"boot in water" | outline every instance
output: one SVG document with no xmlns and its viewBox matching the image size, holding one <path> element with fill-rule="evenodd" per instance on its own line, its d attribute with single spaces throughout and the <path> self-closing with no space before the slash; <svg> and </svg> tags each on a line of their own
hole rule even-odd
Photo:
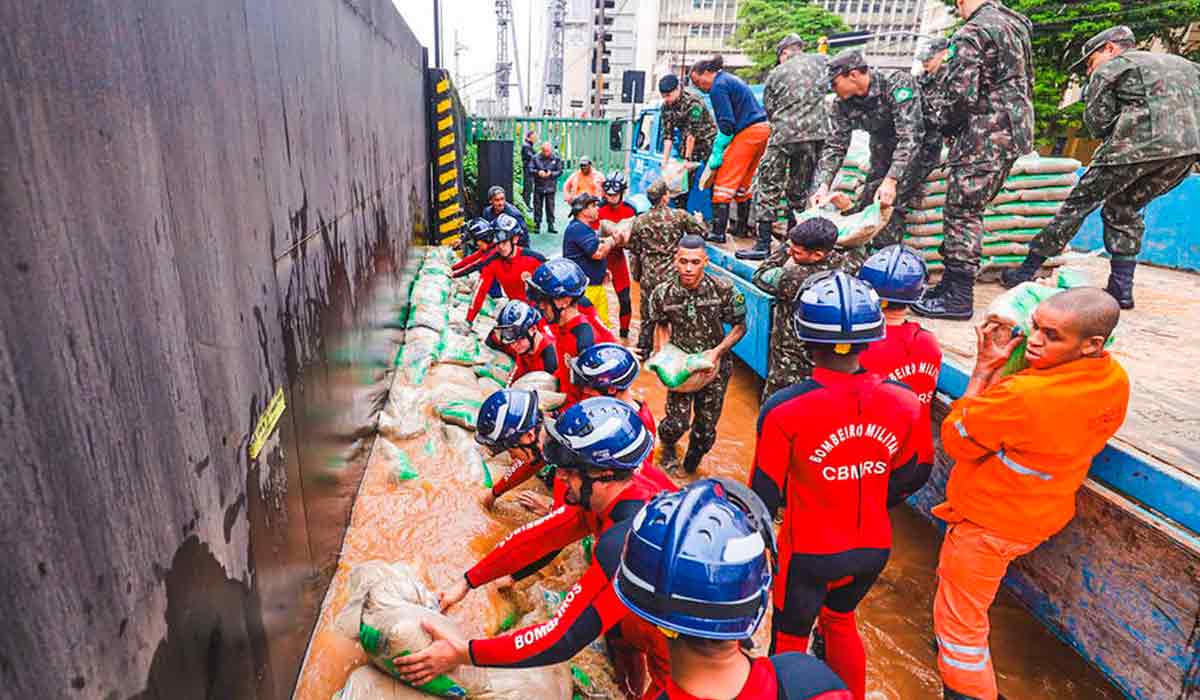
<svg viewBox="0 0 1200 700">
<path fill-rule="evenodd" d="M 1106 287 L 1106 291 L 1115 298 L 1122 310 L 1130 310 L 1135 308 L 1133 293 L 1133 280 L 1137 262 L 1133 259 L 1111 259 L 1110 264 L 1110 274 Z"/>
<path fill-rule="evenodd" d="M 703 457 L 703 453 L 696 452 L 689 448 L 689 449 L 685 455 L 682 465 L 684 471 L 690 475 L 695 474 Z"/>
<path fill-rule="evenodd" d="M 735 253 L 735 257 L 739 259 L 753 261 L 764 260 L 770 253 L 772 230 L 772 222 L 758 222 L 757 239 L 754 247 L 750 249 L 742 250 Z"/>
<path fill-rule="evenodd" d="M 704 237 L 707 241 L 720 244 L 726 242 L 726 230 L 728 226 L 730 212 L 728 203 L 714 203 L 712 206 L 713 216 L 711 230 L 710 234 Z"/>
<path fill-rule="evenodd" d="M 941 283 L 942 288 L 938 294 L 927 294 L 911 308 L 916 315 L 929 318 L 953 320 L 970 320 L 973 314 L 973 294 L 974 278 L 970 272 L 956 267 L 947 267 Z"/>
<path fill-rule="evenodd" d="M 1005 288 L 1012 288 L 1024 282 L 1033 280 L 1037 272 L 1048 258 L 1030 251 L 1019 267 L 1004 270 L 1001 274 L 1000 281 Z"/>
</svg>

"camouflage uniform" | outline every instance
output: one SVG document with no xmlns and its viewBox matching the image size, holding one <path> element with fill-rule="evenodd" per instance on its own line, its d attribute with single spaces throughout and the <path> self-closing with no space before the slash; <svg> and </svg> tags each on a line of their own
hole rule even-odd
<svg viewBox="0 0 1200 700">
<path fill-rule="evenodd" d="M 861 210 L 873 202 L 877 189 L 887 176 L 897 181 L 894 210 L 888 223 L 872 241 L 872 247 L 881 247 L 900 242 L 908 203 L 916 197 L 926 176 L 937 164 L 940 154 L 940 141 L 938 133 L 926 134 L 923 98 L 914 78 L 908 73 L 872 69 L 869 89 L 866 96 L 835 100 L 832 115 L 832 132 L 823 149 L 813 189 L 832 182 L 846 155 L 853 130 L 860 129 L 870 133 L 870 171 L 859 203 L 850 212 Z"/>
<path fill-rule="evenodd" d="M 634 219 L 627 249 L 634 257 L 634 264 L 640 288 L 639 306 L 640 326 L 637 346 L 643 358 L 648 357 L 653 349 L 653 324 L 650 320 L 649 305 L 650 297 L 655 289 L 674 275 L 674 258 L 679 240 L 687 233 L 704 236 L 706 228 L 683 210 L 663 207 L 655 207 Z"/>
<path fill-rule="evenodd" d="M 1095 137 L 1104 139 L 1091 164 L 1055 217 L 1031 243 L 1031 252 L 1047 257 L 1057 255 L 1070 241 L 1088 215 L 1103 203 L 1104 241 L 1106 250 L 1115 258 L 1133 259 L 1139 253 L 1145 226 L 1140 210 L 1155 198 L 1172 190 L 1190 173 L 1200 154 L 1200 66 L 1176 55 L 1127 50 L 1096 68 L 1086 85 L 1084 123 Z"/>
<path fill-rule="evenodd" d="M 696 290 L 685 289 L 676 274 L 655 289 L 650 302 L 650 318 L 655 323 L 670 324 L 672 344 L 689 353 L 707 351 L 719 345 L 726 335 L 723 324 L 734 326 L 745 323 L 745 298 L 729 281 L 705 274 Z M 658 428 L 659 436 L 664 444 L 676 444 L 689 426 L 689 413 L 694 411 L 690 427 L 689 453 L 706 454 L 715 442 L 717 424 L 721 413 L 727 387 L 733 368 L 732 353 L 723 358 L 716 378 L 701 390 L 691 393 L 668 392 L 664 418 Z"/>
<path fill-rule="evenodd" d="M 955 266 L 973 277 L 979 267 L 983 230 L 982 213 L 988 202 L 998 194 L 1016 158 L 1032 150 L 1034 117 L 1032 101 L 1033 67 L 1031 52 L 1031 23 L 1022 15 L 993 1 L 982 4 L 953 36 L 945 65 L 945 88 L 932 96 L 934 118 L 954 136 L 948 159 L 948 189 L 944 211 L 944 240 L 940 251 L 948 269 Z"/>
<path fill-rule="evenodd" d="M 701 97 L 684 87 L 679 98 L 673 105 L 663 104 L 661 112 L 662 132 L 669 137 L 678 129 L 677 144 L 681 158 L 685 151 L 686 139 L 689 134 L 694 137 L 694 145 L 690 161 L 705 163 L 711 155 L 717 132 L 715 119 Z M 675 205 L 679 208 L 686 208 L 686 202 L 691 190 L 695 188 L 704 168 L 702 168 L 689 175 L 689 189 L 674 198 Z"/>
<path fill-rule="evenodd" d="M 818 53 L 794 56 L 773 69 L 767 77 L 763 91 L 763 104 L 771 124 L 771 134 L 753 184 L 756 217 L 759 222 L 774 222 L 781 211 L 785 193 L 790 210 L 804 210 L 807 205 L 806 199 L 824 140 L 828 134 L 828 115 L 824 100 L 827 90 L 826 57 Z"/>
<path fill-rule="evenodd" d="M 862 262 L 849 251 L 837 248 L 821 262 L 800 266 L 789 259 L 788 246 L 784 245 L 773 251 L 756 270 L 752 279 L 756 287 L 776 298 L 773 307 L 768 372 L 762 396 L 763 401 L 780 389 L 802 381 L 811 376 L 812 366 L 804 351 L 804 345 L 792 332 L 790 317 L 802 286 L 809 277 L 819 272 L 838 269 L 854 275 Z"/>
</svg>

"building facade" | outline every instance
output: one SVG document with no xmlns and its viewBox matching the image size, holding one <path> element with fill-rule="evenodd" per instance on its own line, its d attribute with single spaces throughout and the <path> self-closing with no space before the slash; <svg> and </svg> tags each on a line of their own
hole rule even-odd
<svg viewBox="0 0 1200 700">
<path fill-rule="evenodd" d="M 868 42 L 862 49 L 869 63 L 876 66 L 904 69 L 911 69 L 925 19 L 926 5 L 938 5 L 945 7 L 941 0 L 813 0 L 814 3 L 840 16 L 854 31 L 867 31 L 886 35 Z"/>
</svg>

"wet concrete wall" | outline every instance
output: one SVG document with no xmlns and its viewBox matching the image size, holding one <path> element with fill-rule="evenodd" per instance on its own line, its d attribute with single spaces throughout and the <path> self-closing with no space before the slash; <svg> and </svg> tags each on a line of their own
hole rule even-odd
<svg viewBox="0 0 1200 700">
<path fill-rule="evenodd" d="M 36 3 L 0 0 L 0 232 L 0 472 L 0 620 L 0 696 L 40 698 L 280 698 L 289 696 L 324 587 L 333 569 L 355 481 L 352 472 L 332 491 L 308 475 L 328 453 L 321 424 L 359 394 L 340 389 L 328 364 L 330 338 L 362 317 L 365 288 L 398 268 L 411 238 L 427 228 L 427 140 L 423 50 L 388 0 L 244 0 Z M 282 387 L 288 407 L 258 460 L 248 458 L 249 439 L 271 396 Z"/>
</svg>

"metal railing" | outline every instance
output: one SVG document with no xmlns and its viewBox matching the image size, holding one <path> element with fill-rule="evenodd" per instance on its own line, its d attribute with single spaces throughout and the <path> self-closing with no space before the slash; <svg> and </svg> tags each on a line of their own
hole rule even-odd
<svg viewBox="0 0 1200 700">
<path fill-rule="evenodd" d="M 610 150 L 610 130 L 614 120 L 540 117 L 482 117 L 474 116 L 467 119 L 467 140 L 469 144 L 484 139 L 511 139 L 514 143 L 514 151 L 518 152 L 527 132 L 532 129 L 536 133 L 538 146 L 545 141 L 551 142 L 568 172 L 576 166 L 583 155 L 590 157 L 595 167 L 607 173 L 613 170 L 624 170 L 626 166 L 626 154 L 624 150 Z M 629 143 L 629 125 L 626 120 L 622 126 L 622 142 L 627 148 Z"/>
</svg>

